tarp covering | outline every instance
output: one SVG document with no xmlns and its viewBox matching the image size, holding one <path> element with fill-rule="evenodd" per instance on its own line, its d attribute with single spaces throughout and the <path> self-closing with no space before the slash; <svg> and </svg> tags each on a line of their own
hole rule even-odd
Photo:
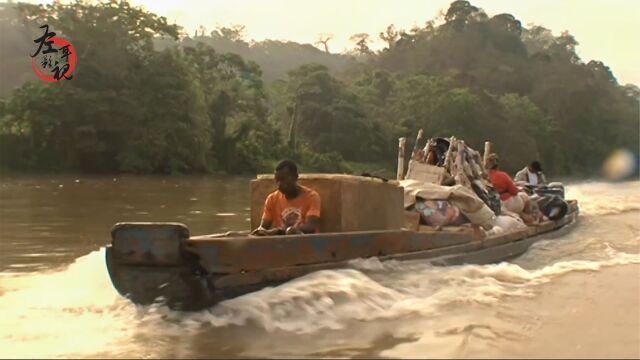
<svg viewBox="0 0 640 360">
<path fill-rule="evenodd" d="M 491 209 L 470 189 L 462 185 L 448 186 L 443 186 L 409 179 L 400 181 L 400 185 L 404 188 L 404 207 L 407 209 L 414 205 L 417 197 L 427 200 L 447 200 L 459 208 L 462 213 L 474 224 L 480 225 L 488 229 L 492 227 L 495 221 L 495 215 Z"/>
</svg>

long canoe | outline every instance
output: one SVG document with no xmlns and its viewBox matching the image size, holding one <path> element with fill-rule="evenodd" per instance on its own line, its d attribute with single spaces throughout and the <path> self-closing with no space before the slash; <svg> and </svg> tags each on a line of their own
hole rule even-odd
<svg viewBox="0 0 640 360">
<path fill-rule="evenodd" d="M 559 230 L 576 221 L 579 212 L 576 200 L 568 200 L 569 210 L 566 216 L 556 221 L 546 221 L 520 230 L 487 236 L 469 226 L 435 228 L 424 225 L 412 230 L 363 231 L 263 237 L 206 235 L 191 236 L 187 227 L 179 223 L 117 223 L 112 230 L 112 242 L 106 249 L 106 262 L 113 285 L 119 293 L 138 304 L 149 304 L 160 300 L 173 309 L 192 311 L 210 307 L 221 301 L 259 290 L 265 287 L 278 285 L 314 271 L 347 267 L 352 259 L 376 257 L 382 261 L 425 259 L 436 265 L 484 264 L 508 260 L 521 255 L 536 241 L 545 238 L 540 235 Z"/>
</svg>

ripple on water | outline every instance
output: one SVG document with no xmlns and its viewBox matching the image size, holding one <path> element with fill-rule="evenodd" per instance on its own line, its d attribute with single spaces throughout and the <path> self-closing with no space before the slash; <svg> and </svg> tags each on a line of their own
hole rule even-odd
<svg viewBox="0 0 640 360">
<path fill-rule="evenodd" d="M 589 202 L 597 209 L 599 202 L 628 201 L 624 208 L 638 199 L 592 194 L 608 187 L 595 184 L 579 188 L 585 198 L 578 198 L 587 208 L 587 220 L 581 222 L 565 236 L 540 241 L 524 256 L 511 263 L 434 267 L 423 261 L 383 262 L 373 259 L 352 261 L 348 269 L 319 271 L 275 287 L 271 287 L 224 302 L 213 308 L 194 313 L 174 312 L 160 305 L 135 306 L 114 291 L 105 268 L 103 249 L 79 258 L 66 268 L 49 273 L 35 272 L 47 256 L 56 256 L 45 252 L 66 251 L 45 242 L 47 250 L 37 246 L 25 252 L 23 259 L 34 263 L 20 265 L 1 274 L 0 305 L 4 314 L 0 333 L 1 353 L 8 357 L 30 356 L 36 357 L 126 357 L 216 357 L 231 348 L 240 356 L 311 356 L 464 357 L 466 353 L 491 355 L 493 350 L 512 344 L 519 345 L 538 324 L 540 311 L 557 311 L 557 309 L 536 309 L 535 301 L 544 285 L 570 272 L 592 272 L 608 266 L 640 263 L 640 255 L 633 252 L 640 240 L 632 213 L 602 217 L 588 210 Z M 515 306 L 511 299 L 522 299 L 527 306 Z M 237 213 L 219 212 L 216 216 L 235 216 Z M 202 208 L 209 214 L 221 209 Z M 229 207 L 246 217 L 239 207 Z M 34 273 L 18 275 L 24 268 Z M 174 210 L 183 214 L 188 206 Z M 233 221 L 218 218 L 217 223 Z"/>
</svg>

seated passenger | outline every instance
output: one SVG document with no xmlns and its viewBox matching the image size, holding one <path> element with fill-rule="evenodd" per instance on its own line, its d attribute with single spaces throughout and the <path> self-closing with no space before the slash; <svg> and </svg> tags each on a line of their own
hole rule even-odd
<svg viewBox="0 0 640 360">
<path fill-rule="evenodd" d="M 500 195 L 502 203 L 502 207 L 508 211 L 520 214 L 522 213 L 528 200 L 528 196 L 523 192 L 520 193 L 514 182 L 508 174 L 498 169 L 498 163 L 499 159 L 497 154 L 490 154 L 488 158 L 489 177 L 495 189 Z"/>
<path fill-rule="evenodd" d="M 277 166 L 275 172 L 275 179 L 278 189 L 270 194 L 266 199 L 260 226 L 250 233 L 259 236 L 309 233 L 316 233 L 319 225 L 321 200 L 317 192 L 307 187 L 297 184 L 298 172 L 296 164 L 289 160 L 283 160 Z"/>
<path fill-rule="evenodd" d="M 546 179 L 542 171 L 540 163 L 537 161 L 533 161 L 527 166 L 516 173 L 514 180 L 517 182 L 525 182 L 529 185 L 533 185 L 533 186 L 546 184 Z"/>
</svg>

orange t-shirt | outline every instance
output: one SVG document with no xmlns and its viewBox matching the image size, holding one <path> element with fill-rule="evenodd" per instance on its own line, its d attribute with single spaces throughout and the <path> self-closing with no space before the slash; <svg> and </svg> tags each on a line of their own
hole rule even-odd
<svg viewBox="0 0 640 360">
<path fill-rule="evenodd" d="M 510 176 L 506 173 L 502 171 L 493 169 L 489 171 L 490 179 L 495 189 L 500 195 L 502 201 L 507 201 L 510 197 L 518 194 L 518 189 L 513 181 Z"/>
<path fill-rule="evenodd" d="M 304 224 L 308 216 L 320 216 L 320 206 L 321 204 L 320 197 L 317 192 L 305 186 L 299 185 L 299 193 L 297 197 L 293 199 L 287 199 L 284 194 L 277 190 L 269 194 L 265 202 L 264 211 L 262 217 L 263 219 L 272 221 L 272 228 L 281 227 L 286 227 Z"/>
</svg>

